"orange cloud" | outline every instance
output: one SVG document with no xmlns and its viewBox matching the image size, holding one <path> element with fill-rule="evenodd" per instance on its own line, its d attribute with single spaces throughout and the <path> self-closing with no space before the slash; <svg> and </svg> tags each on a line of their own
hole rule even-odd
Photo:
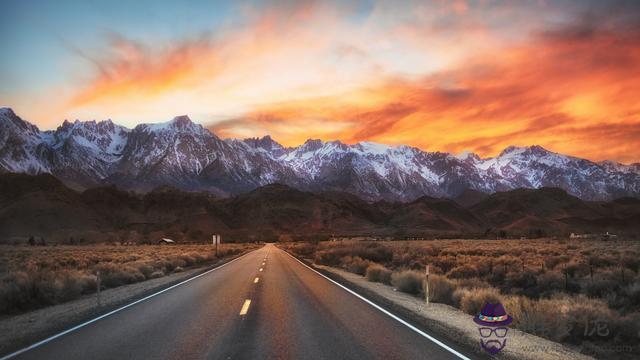
<svg viewBox="0 0 640 360">
<path fill-rule="evenodd" d="M 400 7 L 388 2 L 375 2 L 365 17 L 357 11 L 358 6 L 309 1 L 276 3 L 263 7 L 244 6 L 242 20 L 195 38 L 163 44 L 144 44 L 112 34 L 105 50 L 81 55 L 90 60 L 95 72 L 81 82 L 55 117 L 110 118 L 130 126 L 138 122 L 165 121 L 174 115 L 187 113 L 197 121 L 205 122 L 222 137 L 244 137 L 270 134 L 286 145 L 298 145 L 308 138 L 337 139 L 351 143 L 365 140 L 417 146 L 424 149 L 457 152 L 472 150 L 484 156 L 495 155 L 506 146 L 539 144 L 556 151 L 599 160 L 640 161 L 638 133 L 640 105 L 635 96 L 640 92 L 640 31 L 635 20 L 624 24 L 615 21 L 624 11 L 614 8 L 601 18 L 591 17 L 570 26 L 544 31 L 548 19 L 542 13 L 566 14 L 559 4 L 544 5 L 457 1 L 417 2 L 411 6 Z M 43 113 L 52 114 L 51 106 L 37 106 Z"/>
<path fill-rule="evenodd" d="M 628 28 L 621 30 L 596 28 L 581 24 L 538 34 L 531 42 L 469 59 L 464 65 L 424 77 L 420 80 L 388 79 L 382 84 L 324 97 L 268 105 L 240 119 L 212 128 L 226 136 L 253 135 L 268 133 L 288 145 L 297 145 L 310 136 L 354 142 L 364 140 L 413 145 L 424 149 L 457 152 L 472 150 L 484 156 L 492 156 L 507 146 L 539 144 L 552 150 L 597 160 L 612 159 L 627 162 L 640 162 L 640 104 L 637 100 L 640 88 L 640 29 Z M 294 124 L 303 129 L 299 132 L 281 131 Z M 234 133 L 234 124 L 241 124 L 245 132 Z M 256 129 L 251 135 L 246 129 Z"/>
<path fill-rule="evenodd" d="M 182 43 L 178 46 L 155 52 L 139 43 L 126 39 L 116 34 L 110 34 L 110 50 L 112 54 L 101 60 L 92 59 L 98 70 L 98 74 L 79 92 L 70 100 L 69 106 L 78 107 L 99 102 L 119 101 L 126 98 L 146 99 L 166 92 L 182 85 L 187 86 L 199 76 L 214 75 L 219 66 L 218 62 L 213 51 L 212 41 L 206 36 Z M 206 62 L 208 66 L 205 72 L 201 64 Z"/>
</svg>

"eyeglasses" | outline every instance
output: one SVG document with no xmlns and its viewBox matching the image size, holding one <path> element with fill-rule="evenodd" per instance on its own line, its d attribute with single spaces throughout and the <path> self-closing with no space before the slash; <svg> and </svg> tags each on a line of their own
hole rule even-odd
<svg viewBox="0 0 640 360">
<path fill-rule="evenodd" d="M 502 338 L 506 336 L 509 328 L 503 327 L 492 328 L 488 327 L 481 327 L 480 329 L 479 327 L 480 336 L 484 338 L 489 337 L 490 337 L 493 332 L 498 338 Z"/>
</svg>

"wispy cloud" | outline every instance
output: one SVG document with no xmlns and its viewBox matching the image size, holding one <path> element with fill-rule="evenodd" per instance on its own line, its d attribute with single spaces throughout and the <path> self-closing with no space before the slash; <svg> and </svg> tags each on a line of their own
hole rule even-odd
<svg viewBox="0 0 640 360">
<path fill-rule="evenodd" d="M 224 137 L 243 137 L 270 134 L 286 145 L 297 145 L 308 138 L 339 139 L 350 143 L 365 140 L 418 146 L 425 149 L 457 152 L 470 149 L 486 156 L 494 155 L 507 146 L 538 144 L 563 152 L 596 159 L 610 158 L 625 161 L 640 161 L 637 132 L 640 115 L 640 104 L 635 97 L 640 91 L 640 6 L 626 2 L 561 2 L 440 1 L 407 3 L 403 6 L 384 1 L 369 3 L 338 3 L 308 1 L 242 4 L 238 18 L 230 19 L 224 26 L 180 40 L 163 43 L 148 43 L 120 33 L 110 33 L 99 51 L 73 50 L 92 65 L 93 73 L 75 86 L 65 102 L 64 116 L 101 117 L 142 121 L 165 120 L 175 114 L 188 113 Z"/>
</svg>

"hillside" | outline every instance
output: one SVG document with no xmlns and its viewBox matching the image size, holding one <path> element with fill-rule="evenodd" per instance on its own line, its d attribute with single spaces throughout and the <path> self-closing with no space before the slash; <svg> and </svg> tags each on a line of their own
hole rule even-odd
<svg viewBox="0 0 640 360">
<path fill-rule="evenodd" d="M 512 236 L 527 235 L 566 235 L 571 232 L 611 232 L 630 233 L 640 230 L 640 200 L 624 198 L 609 202 L 586 202 L 557 188 L 521 189 L 492 194 L 467 209 L 451 199 L 423 197 L 411 202 L 368 202 L 346 192 L 315 192 L 301 191 L 282 184 L 272 184 L 229 198 L 220 198 L 205 192 L 185 192 L 164 186 L 147 193 L 137 193 L 120 190 L 113 186 L 93 188 L 80 192 L 67 187 L 51 175 L 0 174 L 0 239 L 4 242 L 35 236 L 43 236 L 57 242 L 78 241 L 153 241 L 162 236 L 174 237 L 180 241 L 207 241 L 211 233 L 219 233 L 229 240 L 244 241 L 252 239 L 273 240 L 282 235 L 292 238 L 336 235 L 340 236 L 371 235 L 403 237 L 408 236 L 496 236 L 500 231 Z"/>
</svg>

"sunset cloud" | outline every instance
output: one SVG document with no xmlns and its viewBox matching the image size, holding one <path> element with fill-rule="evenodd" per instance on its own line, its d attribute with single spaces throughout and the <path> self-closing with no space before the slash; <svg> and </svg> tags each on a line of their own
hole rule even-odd
<svg viewBox="0 0 640 360">
<path fill-rule="evenodd" d="M 640 160 L 638 130 L 640 126 L 640 103 L 636 100 L 640 89 L 640 32 L 638 28 L 609 29 L 578 23 L 571 26 L 538 33 L 530 42 L 503 49 L 497 54 L 489 52 L 469 60 L 460 67 L 432 74 L 416 80 L 390 79 L 379 87 L 357 89 L 353 93 L 277 105 L 260 109 L 260 118 L 271 117 L 270 126 L 259 126 L 288 145 L 298 144 L 315 132 L 311 126 L 306 133 L 277 133 L 278 124 L 288 124 L 318 119 L 341 123 L 343 130 L 332 133 L 332 137 L 349 142 L 371 140 L 386 143 L 409 144 L 425 149 L 458 152 L 470 150 L 485 156 L 495 155 L 507 146 L 539 144 L 557 151 L 598 160 L 609 159 L 631 162 Z M 253 116 L 243 118 L 244 128 L 249 128 Z M 348 99 L 376 99 L 366 104 Z M 226 129 L 226 136 L 242 135 Z M 318 104 L 341 104 L 322 107 Z"/>
<path fill-rule="evenodd" d="M 248 137 L 268 134 L 285 145 L 298 145 L 310 137 L 348 142 L 369 141 L 416 146 L 426 150 L 457 152 L 468 150 L 492 157 L 508 146 L 538 144 L 556 151 L 597 160 L 640 161 L 638 130 L 640 126 L 640 25 L 640 6 L 625 2 L 510 2 L 486 1 L 459 1 L 408 2 L 404 7 L 390 2 L 355 3 L 307 1 L 241 4 L 217 26 L 175 37 L 154 40 L 115 29 L 101 35 L 99 44 L 70 46 L 70 53 L 85 66 L 74 68 L 70 82 L 37 90 L 40 94 L 58 94 L 35 99 L 32 93 L 12 95 L 17 110 L 29 119 L 47 127 L 60 122 L 61 118 L 111 118 L 132 127 L 139 122 L 165 121 L 176 114 L 187 114 L 223 137 Z"/>
</svg>

